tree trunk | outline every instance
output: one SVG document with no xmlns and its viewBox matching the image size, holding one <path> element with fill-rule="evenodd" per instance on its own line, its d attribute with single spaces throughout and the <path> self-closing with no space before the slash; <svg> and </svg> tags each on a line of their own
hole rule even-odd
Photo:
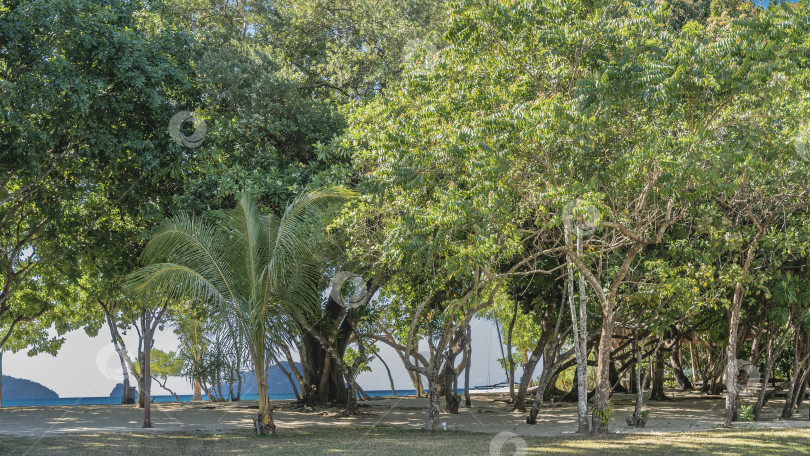
<svg viewBox="0 0 810 456">
<path fill-rule="evenodd" d="M 581 434 L 587 434 L 589 430 L 587 412 L 587 321 L 586 297 L 584 293 L 582 282 L 580 280 L 580 302 L 578 315 L 574 300 L 574 290 L 573 286 L 574 278 L 573 265 L 569 260 L 568 271 L 568 290 L 569 304 L 572 316 L 574 334 L 577 369 L 575 375 L 577 382 L 577 397 L 578 427 L 577 432 Z M 578 236 L 577 247 L 579 251 L 581 245 Z"/>
<path fill-rule="evenodd" d="M 661 401 L 668 400 L 665 394 L 664 387 L 664 370 L 665 366 L 664 357 L 664 352 L 659 348 L 654 357 L 655 359 L 655 363 L 653 371 L 653 378 L 651 395 L 650 400 Z"/>
<path fill-rule="evenodd" d="M 356 398 L 361 399 L 365 401 L 367 401 L 371 399 L 370 397 L 356 381 L 357 380 L 353 380 L 353 384 L 356 394 Z"/>
<path fill-rule="evenodd" d="M 504 350 L 502 337 L 499 324 L 497 317 L 495 319 L 496 332 L 498 337 L 499 345 L 502 356 L 503 361 L 502 366 L 505 371 L 506 381 L 510 380 L 509 379 L 509 372 L 507 364 L 507 358 Z"/>
<path fill-rule="evenodd" d="M 758 394 L 757 401 L 753 409 L 754 419 L 757 420 L 761 412 L 762 407 L 765 405 L 767 385 L 768 381 L 769 381 L 775 359 L 772 348 L 773 338 L 769 338 L 766 349 L 766 356 L 767 356 L 765 369 L 762 373 L 762 385 Z"/>
<path fill-rule="evenodd" d="M 241 369 L 242 365 L 242 356 L 241 351 L 238 347 L 236 350 L 236 356 L 235 375 L 236 379 L 237 387 L 236 395 L 231 397 L 232 401 L 241 401 L 242 377 Z M 300 397 L 299 396 L 296 391 L 296 397 Z"/>
<path fill-rule="evenodd" d="M 644 383 L 644 379 L 641 374 L 642 370 L 643 345 L 639 339 L 638 333 L 635 334 L 634 342 L 636 353 L 635 384 L 640 387 L 636 387 L 636 399 L 634 411 L 631 424 L 634 426 L 638 426 L 641 421 L 641 415 L 643 407 L 643 387 L 641 387 Z"/>
<path fill-rule="evenodd" d="M 799 392 L 796 398 L 795 407 L 797 411 L 800 408 L 804 401 L 808 384 L 806 380 L 801 383 L 801 388 L 800 386 Z M 807 376 L 807 370 L 805 370 L 804 378 L 808 377 Z"/>
<path fill-rule="evenodd" d="M 525 365 L 518 391 L 514 399 L 514 406 L 513 410 L 518 411 L 525 411 L 525 399 L 527 392 L 529 383 L 530 383 L 538 362 L 547 344 L 549 336 L 548 331 L 544 331 L 527 361 Z"/>
<path fill-rule="evenodd" d="M 621 384 L 621 379 L 619 375 L 619 371 L 616 367 L 616 363 L 612 360 L 609 365 L 609 382 L 611 386 L 613 393 L 627 393 L 630 391 Z M 622 366 L 623 371 L 626 370 L 626 364 Z"/>
<path fill-rule="evenodd" d="M 429 407 L 425 425 L 425 430 L 436 431 L 439 426 L 439 399 L 440 397 L 438 373 L 439 367 L 435 367 L 428 373 L 428 387 Z"/>
<path fill-rule="evenodd" d="M 137 379 L 138 383 L 138 395 L 137 400 L 138 408 L 144 408 L 145 406 L 144 400 L 145 396 L 144 391 L 145 387 L 144 376 L 142 375 Z M 144 359 L 142 354 L 139 360 L 139 364 L 141 367 L 141 372 L 144 372 Z"/>
<path fill-rule="evenodd" d="M 513 333 L 518 311 L 518 302 L 516 296 L 513 296 L 513 312 L 508 331 L 507 339 L 507 360 L 509 369 L 509 373 L 508 377 L 510 401 L 514 403 L 515 397 L 515 391 L 514 387 L 515 379 L 515 364 L 513 354 Z M 513 295 L 515 291 L 515 287 L 513 284 Z"/>
<path fill-rule="evenodd" d="M 395 387 L 394 381 L 389 367 L 382 357 L 378 354 L 378 359 L 381 361 L 385 368 L 387 373 L 391 389 L 393 396 L 397 396 L 397 393 Z"/>
<path fill-rule="evenodd" d="M 3 405 L 2 400 L 2 387 L 3 371 L 2 364 L 3 352 L 4 351 L 0 350 L 0 407 L 1 409 Z"/>
<path fill-rule="evenodd" d="M 692 340 L 689 341 L 690 347 L 690 355 L 692 382 L 694 388 L 698 382 L 698 374 L 696 364 L 696 355 L 695 342 Z"/>
<path fill-rule="evenodd" d="M 347 376 L 346 382 L 348 386 L 348 394 L 344 411 L 344 415 L 348 416 L 352 416 L 356 414 L 356 404 L 357 400 L 356 397 L 355 384 L 352 373 L 347 373 L 346 378 Z"/>
<path fill-rule="evenodd" d="M 471 352 L 471 327 L 468 323 L 466 330 L 467 334 L 465 350 L 466 361 L 465 368 L 465 389 L 464 387 L 465 405 L 467 408 L 471 407 L 470 388 L 470 379 L 471 359 L 472 361 Z"/>
<path fill-rule="evenodd" d="M 725 370 L 725 384 L 727 393 L 726 400 L 726 407 L 724 421 L 724 426 L 730 426 L 737 417 L 737 399 L 739 392 L 737 384 L 737 377 L 739 369 L 737 359 L 739 328 L 742 302 L 744 297 L 743 281 L 739 280 L 736 284 L 732 302 L 729 324 L 729 341 L 727 347 L 727 362 Z M 747 275 L 754 257 L 756 246 L 765 234 L 764 228 L 760 228 L 760 232 L 748 247 L 741 271 L 742 276 Z"/>
<path fill-rule="evenodd" d="M 121 403 L 123 405 L 133 404 L 134 402 L 130 388 L 130 379 L 128 366 L 122 349 L 118 342 L 118 334 L 111 314 L 107 311 L 107 307 L 104 307 L 106 320 L 109 328 L 113 345 L 119 358 L 122 370 L 123 384 L 123 389 Z"/>
<path fill-rule="evenodd" d="M 144 358 L 142 376 L 144 380 L 143 396 L 144 406 L 144 417 L 143 428 L 152 428 L 151 417 L 151 365 L 151 352 L 153 333 L 152 335 L 151 312 L 147 311 L 143 311 L 142 316 L 144 340 L 143 359 Z"/>
<path fill-rule="evenodd" d="M 417 372 L 418 373 L 414 373 L 416 379 L 417 391 L 417 397 L 420 398 L 424 397 L 425 392 L 424 383 L 423 379 L 422 374 Z M 418 364 L 418 360 L 415 360 L 417 364 Z"/>
<path fill-rule="evenodd" d="M 199 380 L 200 379 L 194 379 L 193 394 L 192 402 L 193 401 L 200 401 L 202 400 L 201 393 L 201 384 Z"/>
<path fill-rule="evenodd" d="M 454 363 L 455 356 L 451 354 L 448 354 L 444 370 L 445 374 L 445 412 L 452 414 L 458 414 L 460 402 L 458 395 L 454 392 L 453 387 L 455 374 Z"/>
<path fill-rule="evenodd" d="M 256 372 L 258 389 L 259 409 L 255 425 L 258 434 L 271 434 L 276 435 L 275 431 L 276 427 L 272 416 L 273 410 L 269 402 L 268 391 L 268 387 L 266 375 L 267 370 L 266 366 L 256 366 Z M 261 368 L 264 372 L 260 373 Z"/>
<path fill-rule="evenodd" d="M 301 396 L 295 381 L 292 376 L 291 373 L 284 369 L 280 363 L 276 363 L 276 365 L 282 372 L 288 380 L 294 391 L 297 400 L 301 401 Z"/>
<path fill-rule="evenodd" d="M 560 344 L 556 339 L 557 330 L 555 330 L 555 340 L 548 348 L 543 355 L 543 369 L 539 383 L 535 395 L 530 413 L 526 420 L 527 424 L 536 424 L 536 418 L 539 413 L 539 409 L 544 403 L 547 392 L 554 383 L 557 376 L 556 370 L 560 365 L 557 354 Z M 560 313 L 561 315 L 563 310 L 561 306 Z"/>
<path fill-rule="evenodd" d="M 348 390 L 338 363 L 332 362 L 331 355 L 321 344 L 317 338 L 308 332 L 305 332 L 299 345 L 300 360 L 303 372 L 304 383 L 310 387 L 302 389 L 302 396 L 311 403 L 327 404 L 332 403 L 344 404 L 348 396 Z M 339 341 L 335 350 L 342 356 L 345 351 L 345 345 Z M 312 385 L 318 387 L 313 389 Z"/>
<path fill-rule="evenodd" d="M 678 338 L 670 351 L 670 363 L 679 389 L 684 391 L 693 389 L 693 386 L 688 377 L 684 374 L 683 370 L 681 352 L 681 347 L 680 340 Z"/>
<path fill-rule="evenodd" d="M 609 426 L 609 415 L 611 414 L 610 397 L 610 392 L 611 388 L 609 374 L 611 344 L 614 324 L 613 317 L 612 305 L 608 305 L 605 312 L 603 310 L 603 319 L 601 336 L 598 351 L 598 358 L 595 401 L 595 406 L 592 418 L 592 426 L 593 432 L 600 434 L 607 434 Z"/>
<path fill-rule="evenodd" d="M 792 418 L 795 409 L 799 394 L 802 394 L 802 387 L 807 380 L 808 373 L 810 373 L 810 369 L 803 369 L 804 362 L 798 363 L 798 368 L 791 377 L 791 384 L 786 398 L 786 402 L 781 415 L 781 419 L 788 419 Z"/>
</svg>

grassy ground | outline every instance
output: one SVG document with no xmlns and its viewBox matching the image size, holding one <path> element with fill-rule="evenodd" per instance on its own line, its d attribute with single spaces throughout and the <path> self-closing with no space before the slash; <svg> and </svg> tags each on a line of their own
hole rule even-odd
<svg viewBox="0 0 810 456">
<path fill-rule="evenodd" d="M 499 454 L 497 441 L 492 449 L 494 435 L 452 431 L 435 433 L 394 427 L 354 428 L 323 427 L 306 430 L 288 430 L 278 437 L 259 437 L 246 433 L 208 434 L 198 433 L 66 434 L 38 439 L 16 438 L 0 438 L 0 455 L 54 455 L 73 454 L 114 455 L 192 455 L 197 456 L 217 454 L 276 455 L 381 455 L 385 456 L 416 455 L 444 456 L 449 455 L 490 455 L 511 456 L 515 454 L 515 441 L 526 444 L 526 455 L 632 455 L 636 456 L 703 455 L 766 455 L 773 456 L 810 454 L 810 429 L 756 430 L 736 430 L 656 435 L 616 435 L 605 438 L 513 438 L 502 446 Z"/>
</svg>

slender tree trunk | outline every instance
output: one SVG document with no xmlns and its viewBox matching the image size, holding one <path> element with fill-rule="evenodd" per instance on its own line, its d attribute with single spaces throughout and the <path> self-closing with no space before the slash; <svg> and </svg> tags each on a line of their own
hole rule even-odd
<svg viewBox="0 0 810 456">
<path fill-rule="evenodd" d="M 347 377 L 346 382 L 348 386 L 348 395 L 344 412 L 344 415 L 351 416 L 356 414 L 356 401 L 357 403 L 356 395 L 355 384 L 352 373 L 350 372 L 346 375 Z"/>
<path fill-rule="evenodd" d="M 593 432 L 600 434 L 604 434 L 608 433 L 609 423 L 605 414 L 608 414 L 610 409 L 610 392 L 611 388 L 609 376 L 610 356 L 610 347 L 614 326 L 612 305 L 608 305 L 605 311 L 603 311 L 603 320 L 598 355 L 597 375 L 596 382 L 595 406 L 592 421 L 592 426 Z M 603 414 L 602 418 L 598 414 Z"/>
<path fill-rule="evenodd" d="M 804 401 L 808 384 L 806 380 L 801 383 L 798 394 L 796 398 L 795 407 L 797 411 L 800 408 Z M 806 379 L 808 370 L 805 370 L 804 378 Z"/>
<path fill-rule="evenodd" d="M 445 411 L 450 414 L 458 414 L 460 400 L 456 393 L 454 392 L 453 387 L 455 374 L 454 363 L 455 356 L 451 354 L 448 354 L 445 366 Z"/>
<path fill-rule="evenodd" d="M 299 384 L 301 389 L 301 394 L 302 398 L 306 398 L 307 394 L 306 392 L 309 387 L 306 383 L 305 379 L 299 371 L 293 359 L 292 354 L 289 348 L 284 344 L 283 350 L 284 348 L 285 355 L 291 374 L 295 377 Z"/>
<path fill-rule="evenodd" d="M 123 389 L 121 403 L 123 405 L 134 404 L 134 399 L 131 394 L 130 385 L 130 380 L 129 371 L 123 351 L 118 342 L 118 335 L 111 315 L 107 312 L 105 307 L 105 316 L 110 332 L 113 345 L 119 358 L 122 370 L 123 384 Z"/>
<path fill-rule="evenodd" d="M 760 417 L 761 410 L 764 405 L 768 380 L 770 379 L 770 373 L 773 367 L 773 337 L 769 337 L 766 346 L 766 362 L 764 372 L 762 372 L 762 385 L 759 391 L 757 401 L 753 409 L 754 419 L 756 420 Z"/>
<path fill-rule="evenodd" d="M 655 364 L 653 372 L 653 380 L 652 385 L 651 400 L 659 401 L 663 401 L 668 399 L 665 394 L 664 387 L 664 370 L 665 366 L 663 350 L 659 349 L 654 356 L 655 360 Z"/>
<path fill-rule="evenodd" d="M 236 360 L 235 371 L 236 377 L 237 389 L 235 397 L 231 397 L 232 401 L 241 401 L 242 377 L 241 369 L 242 365 L 242 354 L 241 350 L 237 348 L 236 353 Z M 298 398 L 299 396 L 297 393 L 296 395 Z"/>
<path fill-rule="evenodd" d="M 241 399 L 242 381 L 242 376 L 241 369 L 237 369 L 236 375 L 237 381 L 237 388 L 236 395 L 233 399 L 233 401 L 240 401 Z"/>
<path fill-rule="evenodd" d="M 681 352 L 681 347 L 680 340 L 677 338 L 670 352 L 670 364 L 677 383 L 680 390 L 692 390 L 693 386 L 688 377 L 684 374 L 683 370 Z"/>
<path fill-rule="evenodd" d="M 518 311 L 518 302 L 516 296 L 514 296 L 513 311 L 508 331 L 507 356 L 509 370 L 509 374 L 508 378 L 509 386 L 510 401 L 514 402 L 515 398 L 515 391 L 514 387 L 515 379 L 515 364 L 513 354 L 513 333 Z M 513 284 L 513 295 L 515 292 L 515 287 Z"/>
<path fill-rule="evenodd" d="M 155 378 L 154 380 L 158 383 L 160 387 L 169 392 L 176 402 L 180 402 L 180 400 L 177 394 L 172 390 L 166 386 L 167 378 L 164 378 L 162 382 L 159 378 Z"/>
<path fill-rule="evenodd" d="M 737 377 L 739 369 L 737 359 L 739 328 L 742 302 L 744 297 L 744 286 L 741 279 L 736 284 L 732 302 L 732 306 L 729 324 L 729 341 L 727 347 L 727 362 L 725 370 L 725 384 L 727 392 L 726 401 L 726 407 L 724 421 L 724 426 L 730 426 L 737 417 L 737 399 L 739 392 L 737 381 Z M 764 228 L 760 228 L 760 232 L 748 247 L 741 271 L 742 276 L 747 276 L 756 251 L 756 246 L 765 234 Z"/>
<path fill-rule="evenodd" d="M 798 399 L 798 395 L 802 393 L 802 387 L 807 380 L 810 369 L 805 368 L 806 356 L 803 360 L 796 362 L 793 374 L 791 376 L 791 382 L 787 397 L 786 398 L 786 402 L 781 415 L 781 419 L 788 419 L 792 418 L 796 405 Z"/>
<path fill-rule="evenodd" d="M 2 399 L 3 371 L 2 364 L 3 352 L 4 351 L 0 350 L 0 408 L 2 408 L 3 404 Z"/>
<path fill-rule="evenodd" d="M 465 394 L 464 392 L 465 400 L 465 407 L 471 407 L 470 388 L 470 379 L 471 359 L 472 361 L 471 352 L 471 327 L 468 323 L 466 330 L 467 334 L 465 350 L 466 361 L 465 368 Z"/>
<path fill-rule="evenodd" d="M 549 334 L 547 330 L 541 336 L 524 366 L 524 370 L 518 390 L 514 400 L 514 406 L 513 410 L 518 411 L 525 411 L 525 399 L 527 392 L 529 383 L 530 383 L 538 362 L 547 344 Z"/>
<path fill-rule="evenodd" d="M 544 400 L 545 390 L 550 382 L 552 376 L 550 372 L 548 372 L 548 363 L 545 361 L 546 357 L 544 354 L 543 372 L 540 379 L 529 414 L 526 420 L 527 424 L 536 424 L 540 408 L 543 404 Z"/>
<path fill-rule="evenodd" d="M 423 381 L 422 374 L 417 372 L 418 373 L 415 373 L 417 389 L 417 396 L 418 398 L 422 398 L 425 394 Z M 416 363 L 418 363 L 418 360 L 416 360 Z"/>
<path fill-rule="evenodd" d="M 696 364 L 696 355 L 695 342 L 692 340 L 689 341 L 690 347 L 690 356 L 692 381 L 693 387 L 698 385 L 698 374 Z"/>
<path fill-rule="evenodd" d="M 272 415 L 273 411 L 269 403 L 267 377 L 266 376 L 267 366 L 256 366 L 256 370 L 258 390 L 259 408 L 257 420 L 257 434 L 276 434 L 275 430 L 276 428 Z M 264 372 L 260 373 L 260 369 L 264 369 Z"/>
<path fill-rule="evenodd" d="M 361 399 L 365 401 L 367 401 L 371 399 L 370 397 L 356 381 L 357 380 L 353 380 L 356 393 L 356 398 Z"/>
<path fill-rule="evenodd" d="M 301 395 L 300 395 L 296 384 L 290 372 L 283 368 L 280 363 L 276 363 L 276 365 L 282 372 L 288 380 L 294 391 L 297 400 L 301 401 Z"/>
<path fill-rule="evenodd" d="M 635 378 L 636 384 L 639 386 L 636 391 L 636 401 L 631 423 L 635 426 L 641 424 L 642 419 L 644 386 L 650 373 L 650 369 L 642 369 L 643 353 L 644 346 L 636 333 L 636 364 L 637 366 Z M 664 341 L 660 338 L 650 359 L 657 358 Z M 644 372 L 642 377 L 642 371 Z"/>
<path fill-rule="evenodd" d="M 642 362 L 643 344 L 639 339 L 637 331 L 634 339 L 634 343 L 636 351 L 636 364 L 635 375 L 636 385 L 642 386 L 645 380 L 642 378 L 641 369 Z M 643 405 L 643 387 L 636 387 L 636 399 L 634 411 L 632 419 L 632 424 L 637 427 L 640 422 Z"/>
<path fill-rule="evenodd" d="M 502 366 L 505 371 L 506 381 L 510 380 L 509 379 L 509 372 L 507 364 L 507 358 L 504 350 L 502 337 L 499 324 L 497 317 L 496 316 L 495 321 L 496 330 L 498 338 L 500 350 L 502 355 L 502 359 L 503 361 Z"/>
<path fill-rule="evenodd" d="M 138 408 L 145 408 L 145 401 L 144 403 L 145 395 L 144 391 L 145 387 L 144 375 L 137 378 L 138 384 L 138 396 L 137 398 Z M 142 354 L 139 361 L 139 365 L 141 366 L 141 372 L 144 373 L 144 359 Z"/>
<path fill-rule="evenodd" d="M 576 375 L 577 379 L 578 424 L 578 428 L 577 432 L 581 434 L 587 434 L 589 430 L 587 411 L 587 312 L 585 305 L 586 302 L 581 283 L 580 284 L 580 303 L 578 315 L 574 301 L 574 289 L 573 285 L 574 279 L 573 265 L 569 260 L 568 269 L 568 290 L 569 304 L 572 316 L 574 334 L 577 370 Z M 579 251 L 581 245 L 578 235 L 577 247 Z"/>
<path fill-rule="evenodd" d="M 144 340 L 143 356 L 144 360 L 142 377 L 144 378 L 143 398 L 144 404 L 144 417 L 143 428 L 152 428 L 151 417 L 151 365 L 151 351 L 152 343 L 151 312 L 147 311 L 143 311 L 142 316 Z"/>
<path fill-rule="evenodd" d="M 389 367 L 382 357 L 378 354 L 377 358 L 381 361 L 385 368 L 388 376 L 389 381 L 393 396 L 397 396 L 397 393 L 395 387 L 394 381 Z"/>
</svg>

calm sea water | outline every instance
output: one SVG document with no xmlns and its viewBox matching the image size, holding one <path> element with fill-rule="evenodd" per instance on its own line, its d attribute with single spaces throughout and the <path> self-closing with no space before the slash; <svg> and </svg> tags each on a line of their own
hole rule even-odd
<svg viewBox="0 0 810 456">
<path fill-rule="evenodd" d="M 82 397 L 80 398 L 66 398 L 35 400 L 3 400 L 3 407 L 42 406 L 63 406 L 86 405 L 116 405 L 120 404 L 121 397 Z M 392 390 L 378 390 L 374 391 L 365 391 L 370 396 L 375 397 L 392 395 Z M 157 396 L 153 396 L 154 402 L 174 402 L 174 398 L 169 395 L 161 395 Z M 295 400 L 294 395 L 277 395 L 269 394 L 270 400 Z M 416 390 L 397 390 L 397 395 L 416 395 Z M 242 400 L 258 400 L 257 394 L 250 394 L 248 395 L 242 395 Z M 177 395 L 182 402 L 188 402 L 192 400 L 193 395 Z M 203 401 L 207 400 L 207 396 L 203 395 Z"/>
</svg>

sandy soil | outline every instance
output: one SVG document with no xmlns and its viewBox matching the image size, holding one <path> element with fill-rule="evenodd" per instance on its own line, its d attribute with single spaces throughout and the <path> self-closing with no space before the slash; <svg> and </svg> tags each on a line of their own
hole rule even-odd
<svg viewBox="0 0 810 456">
<path fill-rule="evenodd" d="M 161 403 L 152 405 L 153 430 L 142 430 L 143 411 L 129 406 L 98 405 L 94 406 L 18 407 L 0 409 L 0 436 L 9 435 L 35 437 L 68 432 L 102 432 L 223 431 L 251 428 L 256 406 L 255 400 L 238 403 Z M 442 414 L 439 420 L 446 423 L 448 429 L 497 434 L 505 430 L 528 436 L 561 436 L 571 434 L 576 430 L 576 404 L 564 403 L 542 409 L 536 425 L 526 425 L 524 413 L 512 413 L 503 394 L 479 394 L 472 396 L 472 408 L 461 407 L 458 415 Z M 650 401 L 644 405 L 651 413 L 645 429 L 628 428 L 624 419 L 633 413 L 634 396 L 618 394 L 613 397 L 615 411 L 611 424 L 611 431 L 619 433 L 647 433 L 684 432 L 717 428 L 722 419 L 725 401 L 722 397 L 670 392 L 673 400 L 660 402 Z M 365 426 L 386 425 L 420 427 L 424 421 L 427 405 L 427 399 L 409 396 L 385 398 L 361 403 L 360 416 L 341 417 L 338 409 L 309 410 L 293 406 L 288 402 L 275 402 L 274 417 L 281 433 L 286 428 L 296 427 L 361 425 Z M 764 421 L 755 423 L 738 423 L 737 427 L 810 427 L 807 405 L 803 405 L 793 420 L 785 421 L 777 419 L 784 401 L 777 398 L 768 404 L 763 414 Z M 751 403 L 752 398 L 744 398 L 744 403 Z"/>
</svg>

